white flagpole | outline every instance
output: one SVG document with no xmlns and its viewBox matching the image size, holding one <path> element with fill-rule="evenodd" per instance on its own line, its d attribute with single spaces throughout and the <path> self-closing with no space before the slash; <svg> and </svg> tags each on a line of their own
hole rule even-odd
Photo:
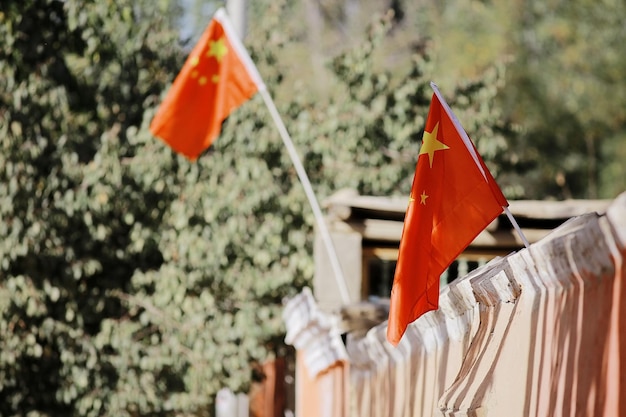
<svg viewBox="0 0 626 417">
<path fill-rule="evenodd" d="M 482 166 L 479 162 L 477 153 L 469 137 L 454 113 L 445 100 L 434 81 L 429 84 L 441 103 L 444 109 L 452 121 L 456 129 L 474 160 L 477 166 L 480 170 L 484 178 L 488 180 Z M 526 248 L 530 246 L 528 241 L 522 231 L 517 222 L 507 206 L 503 206 L 504 211 L 519 235 Z"/>
<path fill-rule="evenodd" d="M 327 250 L 330 261 L 339 289 L 343 301 L 346 305 L 350 303 L 350 298 L 346 280 L 340 265 L 332 240 L 313 190 L 309 179 L 299 157 L 287 130 L 265 85 L 256 67 L 239 38 L 227 14 L 222 7 L 216 12 L 215 16 L 221 23 L 227 33 L 228 37 L 240 58 L 248 70 L 249 74 L 258 86 L 258 90 L 271 114 L 273 120 L 285 145 L 310 204 L 322 239 Z"/>
<path fill-rule="evenodd" d="M 327 249 L 330 261 L 339 289 L 343 302 L 347 304 L 350 302 L 350 298 L 346 281 L 341 268 L 332 240 L 313 190 L 309 179 L 294 146 L 286 128 L 278 112 L 274 103 L 266 89 L 262 89 L 260 93 L 265 103 L 268 108 L 291 158 L 310 204 L 320 233 L 323 241 Z"/>
<path fill-rule="evenodd" d="M 517 222 L 510 211 L 508 207 L 504 206 L 506 207 L 503 207 L 506 214 L 515 229 L 518 233 L 526 248 L 528 248 L 530 245 Z"/>
</svg>

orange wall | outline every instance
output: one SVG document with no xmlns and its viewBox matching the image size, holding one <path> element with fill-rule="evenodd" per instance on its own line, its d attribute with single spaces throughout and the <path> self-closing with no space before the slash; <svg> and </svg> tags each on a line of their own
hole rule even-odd
<svg viewBox="0 0 626 417">
<path fill-rule="evenodd" d="M 303 354 L 297 351 L 296 358 L 296 417 L 347 417 L 347 408 L 345 391 L 348 380 L 348 364 L 340 360 L 323 372 L 312 378 L 304 365 Z"/>
</svg>

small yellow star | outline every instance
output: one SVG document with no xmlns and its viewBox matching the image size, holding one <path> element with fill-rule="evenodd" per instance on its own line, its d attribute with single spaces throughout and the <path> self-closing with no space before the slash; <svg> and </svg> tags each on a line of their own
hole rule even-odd
<svg viewBox="0 0 626 417">
<path fill-rule="evenodd" d="M 207 78 L 205 76 L 201 76 L 198 81 L 199 85 L 205 85 L 207 82 Z"/>
<path fill-rule="evenodd" d="M 426 205 L 426 199 L 430 196 L 426 195 L 425 191 L 424 190 L 420 196 L 421 200 L 420 204 Z"/>
<path fill-rule="evenodd" d="M 191 65 L 195 67 L 196 66 L 199 64 L 199 57 L 197 56 L 193 56 L 195 57 L 192 57 L 191 61 Z"/>
<path fill-rule="evenodd" d="M 423 141 L 422 145 L 420 149 L 419 155 L 424 154 L 428 154 L 429 158 L 430 167 L 432 168 L 434 154 L 436 151 L 449 149 L 449 147 L 443 143 L 437 140 L 438 127 L 439 123 L 437 123 L 431 132 L 425 131 L 423 137 Z"/>
<path fill-rule="evenodd" d="M 216 74 L 214 75 L 213 75 L 211 79 L 212 83 L 216 84 L 219 83 L 220 77 L 220 76 Z"/>
<path fill-rule="evenodd" d="M 221 62 L 222 58 L 228 53 L 228 49 L 225 43 L 224 36 L 218 40 L 210 42 L 209 50 L 207 53 L 207 57 L 214 56 L 218 62 Z"/>
</svg>

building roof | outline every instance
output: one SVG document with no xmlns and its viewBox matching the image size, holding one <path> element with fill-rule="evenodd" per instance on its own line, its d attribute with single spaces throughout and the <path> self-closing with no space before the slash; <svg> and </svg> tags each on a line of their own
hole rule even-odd
<svg viewBox="0 0 626 417">
<path fill-rule="evenodd" d="M 353 190 L 348 189 L 337 192 L 323 202 L 328 214 L 328 219 L 334 231 L 339 231 L 343 228 L 347 231 L 358 231 L 366 241 L 399 242 L 402 232 L 404 216 L 408 203 L 407 197 L 394 197 L 362 196 Z M 510 200 L 509 210 L 517 222 L 528 241 L 532 243 L 540 240 L 561 224 L 573 217 L 588 213 L 603 214 L 612 200 Z M 512 249 L 523 247 L 523 242 L 505 214 L 502 214 L 477 236 L 469 247 L 486 247 Z"/>
</svg>

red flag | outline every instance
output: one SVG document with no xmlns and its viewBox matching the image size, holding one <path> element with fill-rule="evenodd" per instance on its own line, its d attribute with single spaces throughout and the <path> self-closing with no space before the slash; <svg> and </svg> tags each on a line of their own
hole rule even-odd
<svg viewBox="0 0 626 417">
<path fill-rule="evenodd" d="M 408 325 L 425 313 L 438 308 L 440 276 L 455 259 L 487 225 L 499 215 L 508 203 L 474 146 L 433 84 L 435 90 L 428 115 L 413 182 L 408 207 L 406 212 L 392 291 L 387 334 L 388 341 L 395 345 L 399 343 Z"/>
<path fill-rule="evenodd" d="M 156 136 L 162 139 L 177 152 L 193 160 L 209 147 L 220 132 L 222 123 L 230 113 L 265 87 L 257 70 L 233 29 L 224 10 L 219 8 L 200 39 L 190 54 L 151 123 L 150 130 Z"/>
</svg>

